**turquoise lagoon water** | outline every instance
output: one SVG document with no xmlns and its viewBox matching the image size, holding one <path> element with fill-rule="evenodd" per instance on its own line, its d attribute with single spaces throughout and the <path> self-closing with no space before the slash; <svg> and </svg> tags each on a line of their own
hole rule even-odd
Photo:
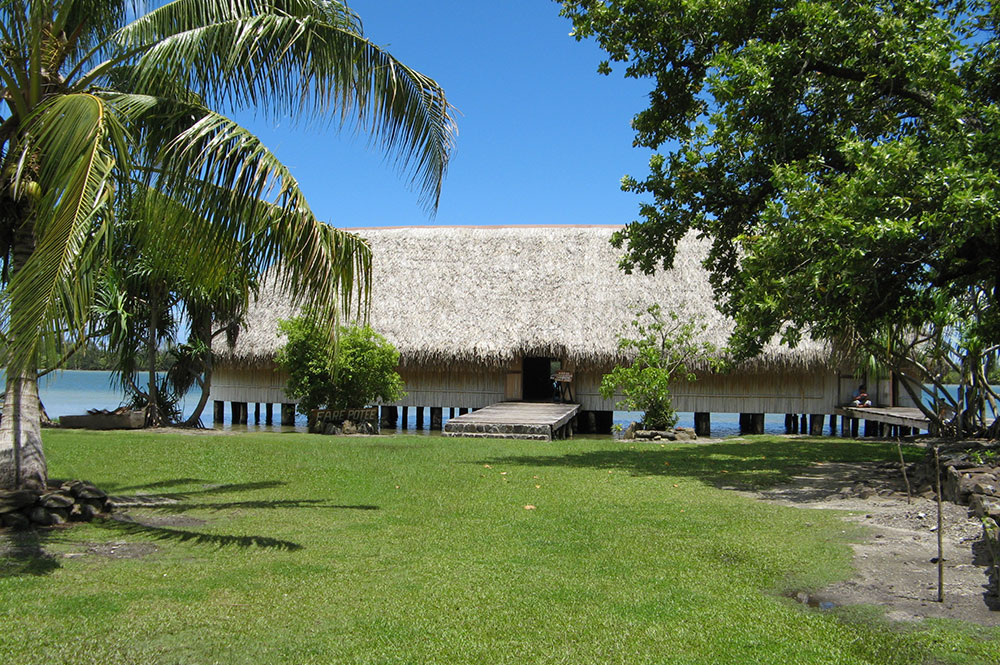
<svg viewBox="0 0 1000 665">
<path fill-rule="evenodd" d="M 49 416 L 54 419 L 60 416 L 86 413 L 88 409 L 114 409 L 121 405 L 123 393 L 112 385 L 109 372 L 101 371 L 67 370 L 47 375 L 40 380 L 40 395 Z M 712 437 L 733 436 L 739 434 L 739 414 L 713 413 L 711 417 Z M 765 418 L 765 432 L 769 434 L 784 434 L 784 414 L 767 414 Z M 616 411 L 614 415 L 614 423 L 624 428 L 641 418 L 641 413 Z M 182 411 L 186 417 L 196 408 L 200 391 L 192 391 L 182 402 Z M 282 430 L 280 426 L 267 427 L 253 423 L 254 411 L 251 405 L 249 425 L 236 425 L 236 429 L 261 430 Z M 693 428 L 693 413 L 680 413 L 679 425 Z M 416 432 L 416 420 L 415 409 L 411 408 L 408 414 L 408 431 Z M 202 416 L 203 423 L 211 427 L 212 405 L 209 402 Z M 304 430 L 306 425 L 304 416 L 297 415 L 295 430 Z M 233 427 L 230 421 L 230 411 L 227 407 L 224 422 L 221 427 L 228 429 Z M 449 410 L 444 409 L 444 421 L 448 420 Z M 425 414 L 425 426 L 429 426 L 429 414 Z M 276 408 L 275 419 L 279 418 Z"/>
</svg>

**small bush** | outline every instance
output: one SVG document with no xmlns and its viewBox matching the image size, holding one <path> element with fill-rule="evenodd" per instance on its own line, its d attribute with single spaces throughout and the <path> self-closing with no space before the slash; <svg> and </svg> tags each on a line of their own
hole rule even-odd
<svg viewBox="0 0 1000 665">
<path fill-rule="evenodd" d="M 318 408 L 341 409 L 363 408 L 379 402 L 394 402 L 404 396 L 403 383 L 396 370 L 399 360 L 399 354 L 392 345 L 368 326 L 340 328 L 337 345 L 331 342 L 329 332 L 313 315 L 307 315 L 279 322 L 279 329 L 287 335 L 287 342 L 277 355 L 278 364 L 289 373 L 288 394 L 299 401 L 298 410 L 305 414 Z"/>
</svg>

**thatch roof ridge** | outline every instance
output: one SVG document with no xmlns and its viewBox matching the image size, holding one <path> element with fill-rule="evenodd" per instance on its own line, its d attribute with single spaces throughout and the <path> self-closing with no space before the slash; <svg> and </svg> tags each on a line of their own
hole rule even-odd
<svg viewBox="0 0 1000 665">
<path fill-rule="evenodd" d="M 608 243 L 612 232 L 620 226 L 513 226 L 441 226 L 365 228 L 352 231 L 367 239 L 373 250 L 373 283 L 371 325 L 397 347 L 405 364 L 485 363 L 503 364 L 520 355 L 559 357 L 584 364 L 608 364 L 620 358 L 616 339 L 632 319 L 634 311 L 654 303 L 706 322 L 708 339 L 723 347 L 733 324 L 715 309 L 707 273 L 701 264 L 709 243 L 690 234 L 679 243 L 674 269 L 652 275 L 626 274 L 618 268 L 619 252 Z M 290 299 L 271 284 L 264 287 L 234 348 L 216 345 L 217 354 L 238 362 L 253 363 L 271 359 L 282 343 L 277 333 L 277 320 L 294 316 L 296 310 Z M 773 367 L 828 365 L 832 358 L 827 345 L 806 339 L 794 351 L 772 343 L 754 363 Z"/>
</svg>

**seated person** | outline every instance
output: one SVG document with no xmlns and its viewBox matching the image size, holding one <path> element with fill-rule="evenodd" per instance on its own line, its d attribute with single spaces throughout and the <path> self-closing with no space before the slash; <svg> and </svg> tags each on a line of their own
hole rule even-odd
<svg viewBox="0 0 1000 665">
<path fill-rule="evenodd" d="M 866 384 L 862 383 L 854 393 L 852 397 L 852 406 L 857 407 L 871 407 L 872 403 L 867 393 Z"/>
</svg>

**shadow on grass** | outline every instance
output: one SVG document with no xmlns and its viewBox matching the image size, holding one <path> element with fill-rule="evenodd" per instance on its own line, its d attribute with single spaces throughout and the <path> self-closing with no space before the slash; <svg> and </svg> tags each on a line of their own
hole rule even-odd
<svg viewBox="0 0 1000 665">
<path fill-rule="evenodd" d="M 0 536 L 0 578 L 47 575 L 61 567 L 57 559 L 42 548 L 43 542 L 49 538 L 49 531 L 13 531 Z"/>
<path fill-rule="evenodd" d="M 288 484 L 283 481 L 260 481 L 244 483 L 220 484 L 211 484 L 203 480 L 195 482 L 201 482 L 207 486 L 202 489 L 185 491 L 158 493 L 154 495 L 145 493 L 138 495 L 114 497 L 126 499 L 132 498 L 143 499 L 154 496 L 161 499 L 170 500 L 181 500 L 196 496 L 209 495 L 277 488 Z M 165 487 L 192 481 L 192 479 L 178 479 L 170 481 L 162 481 L 143 486 L 127 488 L 111 488 L 111 491 L 117 492 L 148 488 Z"/>
<path fill-rule="evenodd" d="M 194 510 L 207 510 L 217 512 L 246 509 L 276 509 L 317 508 L 359 510 L 378 510 L 379 506 L 364 504 L 335 504 L 319 499 L 288 499 L 225 501 L 187 501 L 193 497 L 272 488 L 286 485 L 281 481 L 261 481 L 250 483 L 209 485 L 204 489 L 191 491 L 154 494 L 116 495 L 111 499 L 121 507 L 139 507 L 163 513 L 179 514 Z M 302 549 L 301 545 L 293 542 L 264 536 L 231 536 L 168 528 L 145 522 L 140 518 L 134 518 L 125 513 L 118 513 L 100 523 L 106 527 L 132 534 L 143 535 L 160 540 L 172 540 L 220 546 L 259 547 L 292 551 Z M 140 488 L 167 487 L 180 484 L 205 481 L 185 478 L 151 483 Z"/>
<path fill-rule="evenodd" d="M 169 540 L 179 542 L 191 542 L 196 544 L 223 547 L 233 546 L 247 548 L 253 547 L 294 551 L 304 549 L 299 543 L 263 536 L 244 535 L 240 536 L 217 534 L 208 534 L 199 532 L 153 526 L 134 521 L 124 516 L 112 516 L 112 517 L 94 521 L 94 524 L 113 531 L 131 535 L 137 535 L 158 540 Z"/>
<path fill-rule="evenodd" d="M 208 480 L 195 478 L 178 478 L 137 485 L 123 487 L 114 485 L 106 485 L 102 486 L 105 491 L 126 492 L 141 490 L 159 489 L 181 485 L 194 484 L 198 483 L 203 484 L 209 484 Z"/>
<path fill-rule="evenodd" d="M 267 500 L 224 502 L 186 503 L 161 504 L 148 507 L 161 512 L 178 513 L 185 512 L 189 510 L 203 510 L 220 511 L 232 509 L 318 508 L 364 510 L 378 510 L 379 506 L 363 504 L 351 505 L 325 503 L 323 500 L 307 500 Z"/>
<path fill-rule="evenodd" d="M 884 441 L 865 441 L 848 439 L 748 437 L 741 440 L 702 444 L 665 444 L 638 442 L 631 449 L 620 448 L 554 455 L 522 455 L 483 460 L 478 463 L 601 469 L 623 471 L 639 476 L 659 476 L 696 478 L 710 484 L 752 488 L 766 488 L 788 480 L 790 476 L 816 462 L 884 462 L 898 459 L 895 443 Z M 904 447 L 904 452 L 911 461 L 919 458 L 925 453 L 920 449 Z"/>
</svg>

